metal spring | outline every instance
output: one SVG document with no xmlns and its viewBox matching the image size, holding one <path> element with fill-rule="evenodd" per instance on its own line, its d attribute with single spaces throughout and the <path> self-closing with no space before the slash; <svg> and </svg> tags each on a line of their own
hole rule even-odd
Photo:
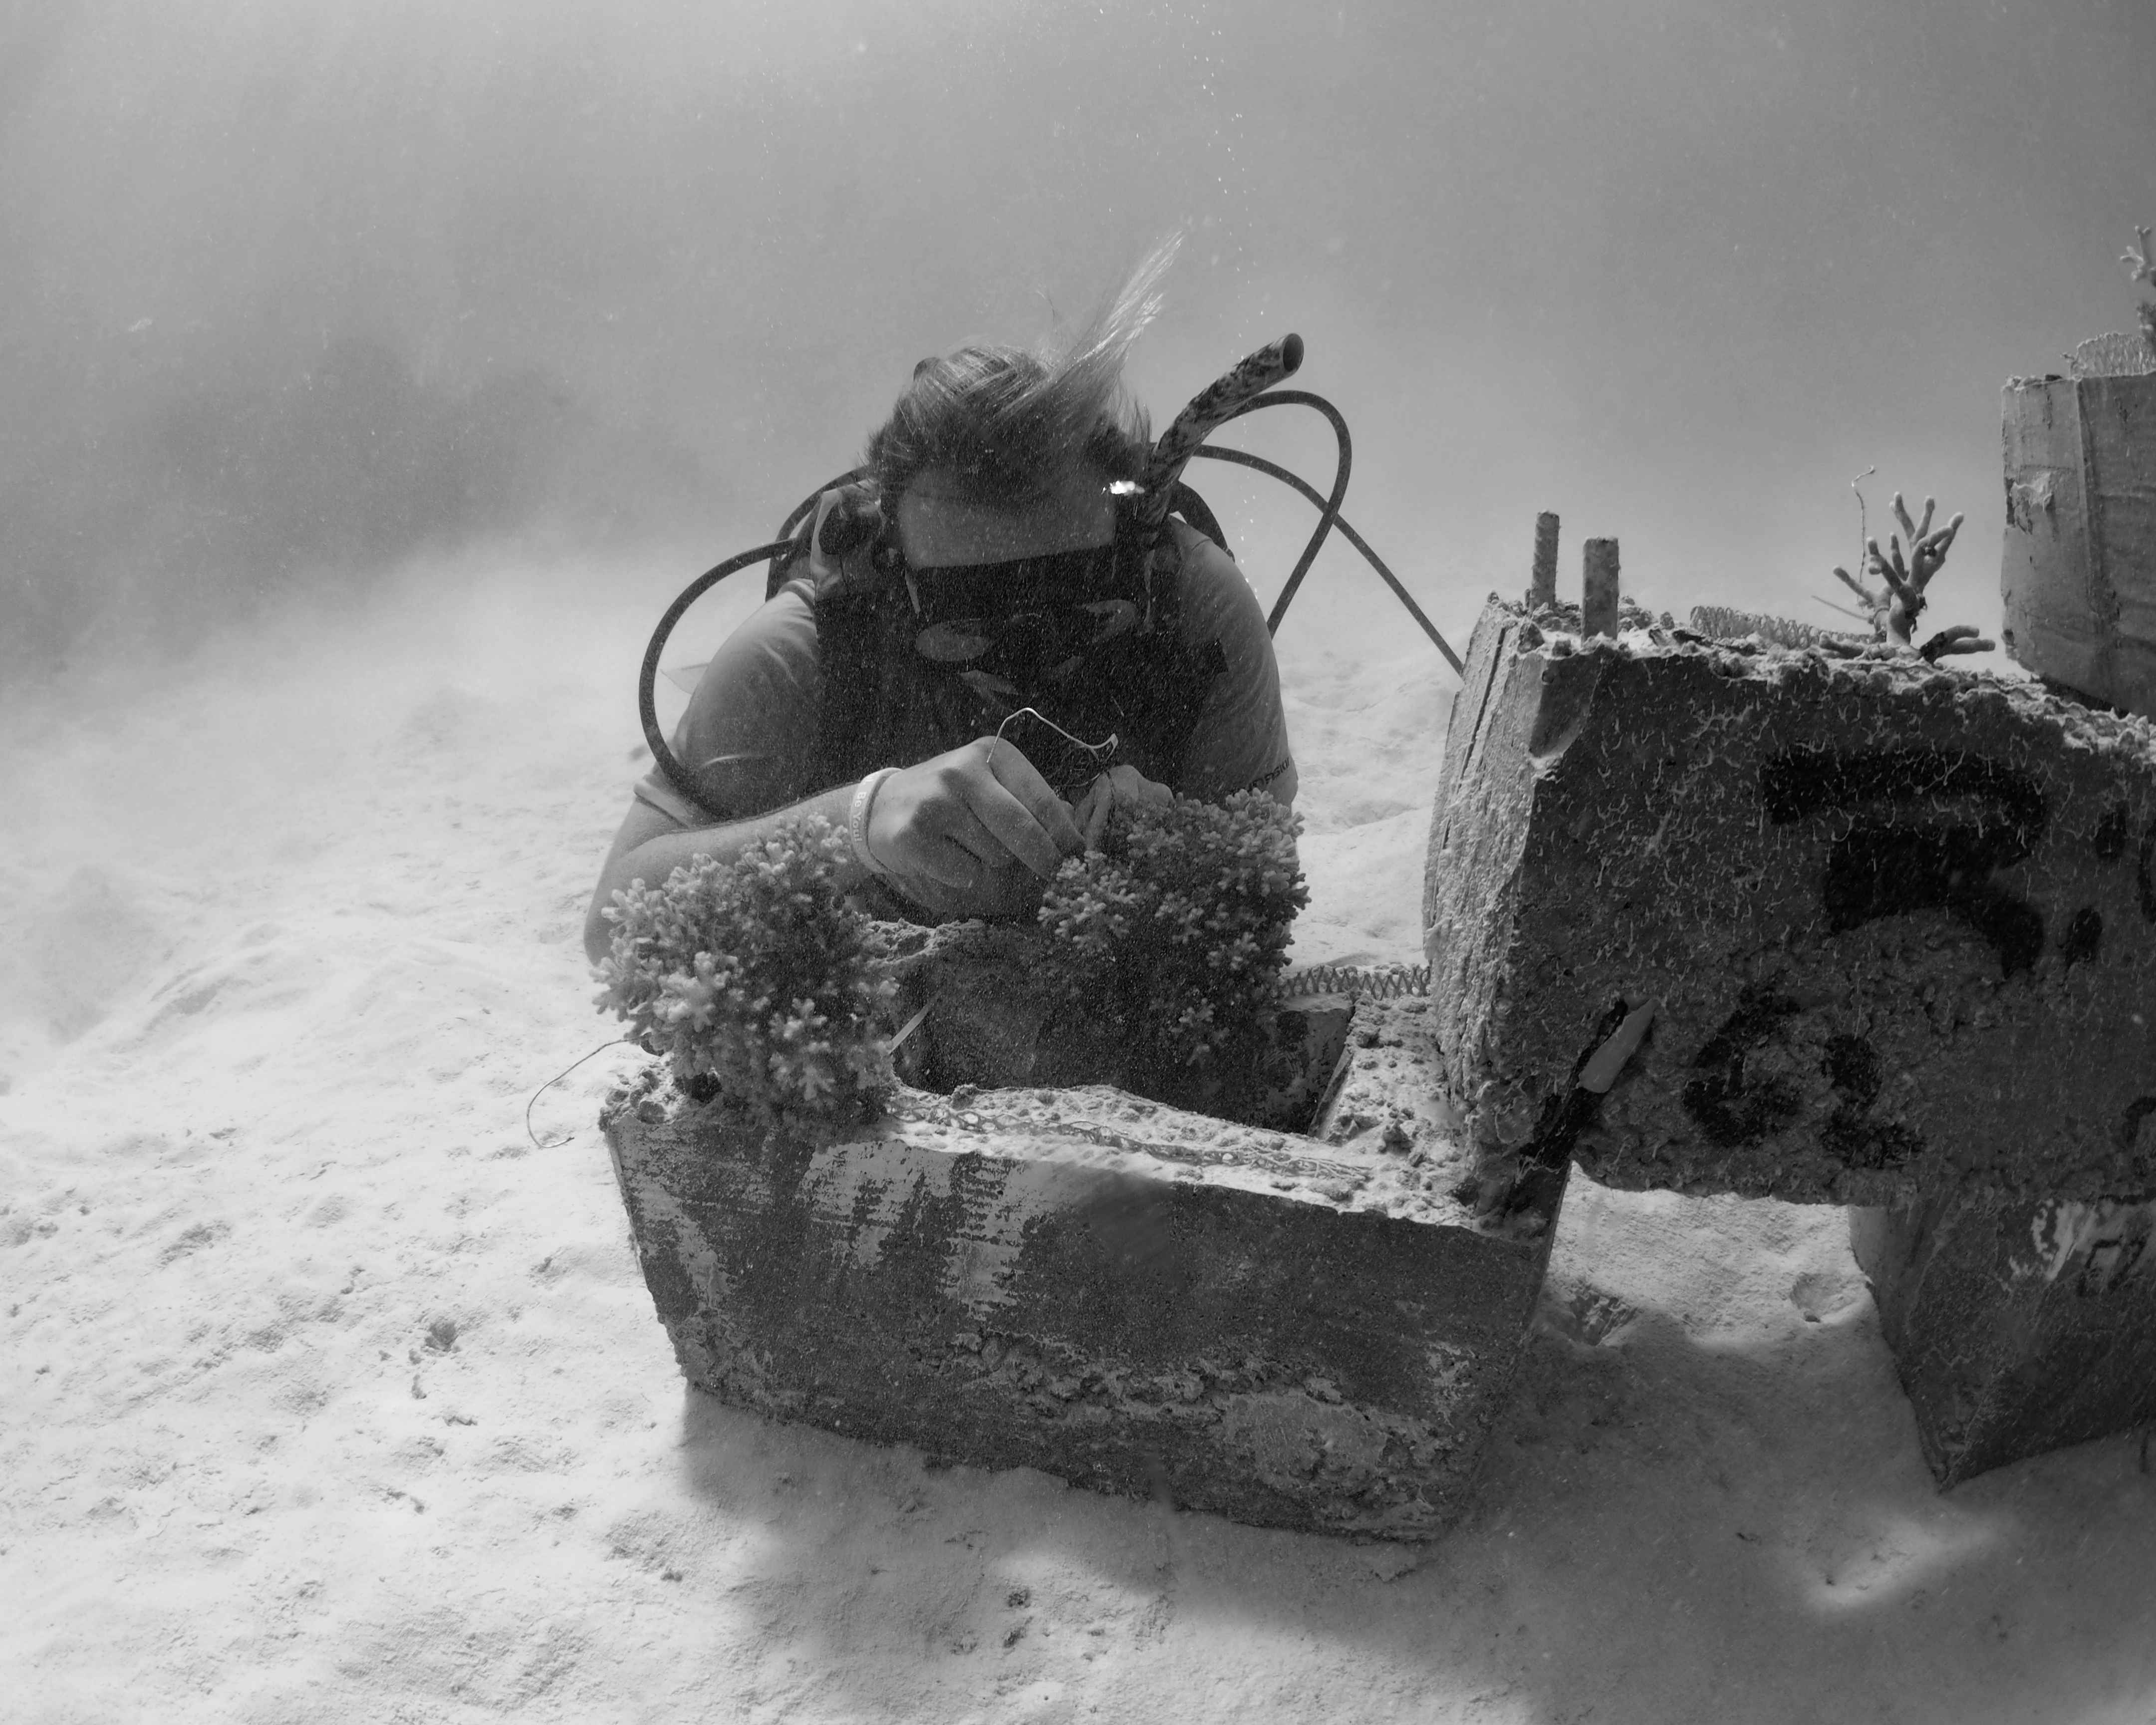
<svg viewBox="0 0 2156 1725">
<path fill-rule="evenodd" d="M 1791 620 L 1716 606 L 1698 606 L 1691 612 L 1691 627 L 1698 633 L 1717 640 L 1732 640 L 1755 634 L 1776 645 L 1795 649 L 1821 646 L 1830 642 L 1867 644 L 1871 637 L 1822 629 Z"/>
<path fill-rule="evenodd" d="M 1332 965 L 1319 965 L 1299 971 L 1285 978 L 1281 986 L 1284 996 L 1337 993 L 1383 999 L 1428 994 L 1430 973 L 1429 965 L 1397 965 L 1373 969 Z"/>
</svg>

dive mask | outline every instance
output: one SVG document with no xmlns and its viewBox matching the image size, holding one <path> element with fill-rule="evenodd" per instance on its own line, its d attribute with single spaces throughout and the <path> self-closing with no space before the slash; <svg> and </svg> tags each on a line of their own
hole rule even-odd
<svg viewBox="0 0 2156 1725">
<path fill-rule="evenodd" d="M 1067 679 L 1090 651 L 1137 629 L 1142 619 L 1140 608 L 1118 578 L 1120 546 L 1113 543 L 984 564 L 918 567 L 908 572 L 919 624 L 914 646 L 921 658 L 951 671 L 979 673 L 1020 691 Z"/>
</svg>

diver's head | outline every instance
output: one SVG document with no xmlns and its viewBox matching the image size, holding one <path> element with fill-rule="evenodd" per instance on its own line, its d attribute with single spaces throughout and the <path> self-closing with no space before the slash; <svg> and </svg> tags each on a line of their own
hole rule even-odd
<svg viewBox="0 0 2156 1725">
<path fill-rule="evenodd" d="M 1085 364 L 1010 348 L 974 346 L 919 364 L 886 423 L 871 437 L 865 456 L 887 515 L 898 521 L 909 561 L 916 564 L 988 562 L 1098 542 L 1103 524 L 1112 524 L 1110 485 L 1135 484 L 1143 473 L 1148 449 L 1147 419 L 1122 384 L 1120 351 Z M 992 547 L 973 554 L 945 542 L 953 532 L 966 539 L 984 536 Z M 911 540 L 916 530 L 927 538 L 917 554 Z"/>
<path fill-rule="evenodd" d="M 1053 467 L 1019 496 L 986 495 L 958 471 L 940 465 L 924 468 L 897 495 L 896 524 L 907 567 L 912 569 L 993 564 L 1113 544 L 1117 529 L 1112 476 L 1087 460 Z"/>
<path fill-rule="evenodd" d="M 952 671 L 987 678 L 981 691 L 1019 698 L 1066 681 L 1090 651 L 1139 627 L 1142 588 L 1134 559 L 1135 541 L 1122 531 L 1114 481 L 1083 460 L 1048 473 L 1023 499 L 988 501 L 947 468 L 925 468 L 900 496 L 896 521 L 915 619 L 915 648 L 923 659 Z"/>
<path fill-rule="evenodd" d="M 1149 460 L 1148 423 L 1122 380 L 1125 354 L 1158 308 L 1157 283 L 1173 256 L 1173 243 L 1158 249 L 1082 329 L 1038 351 L 977 344 L 920 363 L 865 451 L 885 520 L 894 526 L 915 615 L 915 649 L 921 657 L 1000 699 L 1018 699 L 1066 683 L 1094 650 L 1139 627 L 1146 614 L 1142 545 L 1122 528 Z"/>
<path fill-rule="evenodd" d="M 1029 516 L 1040 529 L 1060 522 L 1082 536 L 1040 550 L 1073 548 L 1096 531 L 1097 512 L 1077 492 L 1137 482 L 1145 472 L 1151 443 L 1147 418 L 1124 386 L 1123 368 L 1127 351 L 1159 308 L 1158 283 L 1175 255 L 1173 239 L 1153 251 L 1083 326 L 1034 349 L 977 343 L 918 363 L 886 421 L 869 439 L 865 464 L 875 478 L 886 516 L 907 529 L 906 500 L 917 486 L 934 492 L 932 509 L 985 527 Z M 989 552 L 964 560 L 982 562 L 1025 553 Z M 1009 532 L 1030 542 L 1034 531 L 1011 526 Z"/>
<path fill-rule="evenodd" d="M 1117 509 L 1117 492 L 1133 493 L 1147 456 L 1144 418 L 1120 384 L 1120 363 L 1082 366 L 1011 349 L 972 347 L 921 364 L 868 450 L 886 521 L 894 524 L 915 616 L 916 649 L 928 662 L 973 680 L 982 692 L 1016 701 L 1069 678 L 1090 649 L 1129 632 L 1140 623 L 1139 583 Z"/>
</svg>

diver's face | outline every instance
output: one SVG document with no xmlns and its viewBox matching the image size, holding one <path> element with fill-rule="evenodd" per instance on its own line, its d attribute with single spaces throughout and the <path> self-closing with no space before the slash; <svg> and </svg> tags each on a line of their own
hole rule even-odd
<svg viewBox="0 0 2156 1725">
<path fill-rule="evenodd" d="M 898 505 L 896 525 L 907 564 L 917 569 L 985 564 L 1111 544 L 1116 536 L 1116 508 L 1106 482 L 1098 472 L 1083 465 L 1065 471 L 1037 498 L 1014 510 L 967 500 L 947 470 L 927 469 L 907 487 Z"/>
</svg>

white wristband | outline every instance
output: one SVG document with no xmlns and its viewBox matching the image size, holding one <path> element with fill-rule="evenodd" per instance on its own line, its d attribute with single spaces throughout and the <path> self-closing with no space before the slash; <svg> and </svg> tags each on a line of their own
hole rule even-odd
<svg viewBox="0 0 2156 1725">
<path fill-rule="evenodd" d="M 871 855 L 868 840 L 868 825 L 875 798 L 883 782 L 897 768 L 886 768 L 870 773 L 857 784 L 851 800 L 848 819 L 848 831 L 855 859 L 867 872 L 880 878 L 890 872 Z"/>
</svg>

